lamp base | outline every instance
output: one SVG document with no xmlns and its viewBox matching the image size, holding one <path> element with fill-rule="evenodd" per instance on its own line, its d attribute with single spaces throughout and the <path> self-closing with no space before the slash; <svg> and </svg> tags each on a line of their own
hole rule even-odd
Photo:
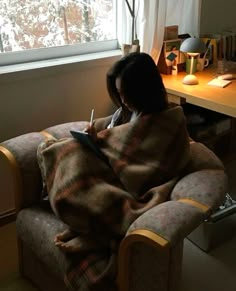
<svg viewBox="0 0 236 291">
<path fill-rule="evenodd" d="M 196 76 L 192 74 L 188 74 L 190 75 L 186 75 L 182 81 L 183 84 L 190 85 L 196 85 L 198 84 L 198 80 Z"/>
</svg>

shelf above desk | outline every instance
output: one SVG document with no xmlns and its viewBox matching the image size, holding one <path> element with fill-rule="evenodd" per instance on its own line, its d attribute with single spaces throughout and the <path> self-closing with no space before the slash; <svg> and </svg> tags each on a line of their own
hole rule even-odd
<svg viewBox="0 0 236 291">
<path fill-rule="evenodd" d="M 195 105 L 218 112 L 236 118 L 236 79 L 232 80 L 232 83 L 227 86 L 228 87 L 222 88 L 214 87 L 207 84 L 210 80 L 215 79 L 216 75 L 210 70 L 206 70 L 202 72 L 197 72 L 196 75 L 198 77 L 199 83 L 198 85 L 186 85 L 182 84 L 182 80 L 186 74 L 185 72 L 178 73 L 178 75 L 162 75 L 163 81 L 166 88 L 168 94 L 170 94 L 170 100 L 178 104 L 182 103 L 177 101 L 182 98 L 188 103 Z"/>
</svg>

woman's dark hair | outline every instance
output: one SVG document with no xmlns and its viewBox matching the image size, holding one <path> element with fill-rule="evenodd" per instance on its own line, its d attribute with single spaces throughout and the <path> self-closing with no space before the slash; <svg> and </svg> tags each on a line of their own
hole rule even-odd
<svg viewBox="0 0 236 291">
<path fill-rule="evenodd" d="M 139 112 L 148 113 L 160 112 L 168 108 L 168 104 L 166 91 L 160 74 L 154 61 L 151 56 L 145 53 L 130 53 L 122 58 L 113 65 L 107 74 L 107 89 L 110 96 L 114 103 L 118 106 L 123 106 L 121 100 L 119 93 L 116 87 L 116 79 L 120 78 L 121 85 L 120 92 L 127 103 L 133 107 Z"/>
</svg>

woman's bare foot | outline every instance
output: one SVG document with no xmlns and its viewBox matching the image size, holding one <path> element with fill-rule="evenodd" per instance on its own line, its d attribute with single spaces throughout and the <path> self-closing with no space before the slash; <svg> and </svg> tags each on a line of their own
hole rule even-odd
<svg viewBox="0 0 236 291">
<path fill-rule="evenodd" d="M 81 243 L 79 239 L 79 237 L 74 237 L 76 238 L 73 238 L 65 242 L 59 241 L 58 241 L 54 244 L 61 249 L 63 251 L 68 253 L 72 253 L 77 252 L 81 250 Z"/>
<path fill-rule="evenodd" d="M 61 233 L 57 234 L 54 239 L 54 241 L 55 243 L 60 242 L 65 242 L 77 236 L 77 234 L 71 230 L 69 229 L 67 229 Z"/>
<path fill-rule="evenodd" d="M 72 253 L 80 251 L 83 244 L 82 245 L 81 238 L 77 235 L 79 234 L 69 229 L 67 229 L 61 233 L 57 234 L 54 239 L 55 245 L 65 252 Z"/>
<path fill-rule="evenodd" d="M 68 229 L 63 232 L 56 235 L 54 241 L 56 246 L 60 248 L 63 251 L 68 253 L 72 253 L 82 251 L 87 251 L 95 248 L 98 245 L 91 238 L 87 238 L 81 237 L 76 233 Z"/>
</svg>

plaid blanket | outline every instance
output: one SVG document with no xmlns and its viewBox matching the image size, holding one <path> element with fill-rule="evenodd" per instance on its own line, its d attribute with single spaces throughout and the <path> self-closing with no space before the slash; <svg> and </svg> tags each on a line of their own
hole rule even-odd
<svg viewBox="0 0 236 291">
<path fill-rule="evenodd" d="M 103 152 L 108 158 L 109 164 L 100 159 L 95 153 L 73 138 L 46 141 L 39 146 L 38 153 L 38 159 L 42 174 L 47 190 L 51 206 L 56 215 L 77 232 L 81 243 L 81 252 L 91 250 L 95 253 L 99 250 L 110 250 L 113 243 L 122 239 L 131 223 L 140 215 L 154 206 L 167 200 L 171 190 L 189 161 L 189 141 L 185 123 L 185 118 L 181 107 L 173 107 L 161 113 L 141 116 L 135 120 L 112 128 L 99 131 L 97 142 Z M 100 284 L 110 275 L 103 275 L 105 263 L 99 266 L 99 274 L 94 281 L 93 276 L 89 279 L 91 288 Z M 74 272 L 78 267 L 73 265 L 66 277 L 68 282 L 81 282 L 81 272 Z M 91 274 L 99 260 L 97 255 L 95 260 L 87 256 L 79 263 L 86 262 L 86 272 Z M 111 252 L 107 252 L 105 261 L 110 263 Z M 78 283 L 74 290 L 88 290 L 79 287 Z M 106 270 L 106 274 L 110 273 Z"/>
</svg>

